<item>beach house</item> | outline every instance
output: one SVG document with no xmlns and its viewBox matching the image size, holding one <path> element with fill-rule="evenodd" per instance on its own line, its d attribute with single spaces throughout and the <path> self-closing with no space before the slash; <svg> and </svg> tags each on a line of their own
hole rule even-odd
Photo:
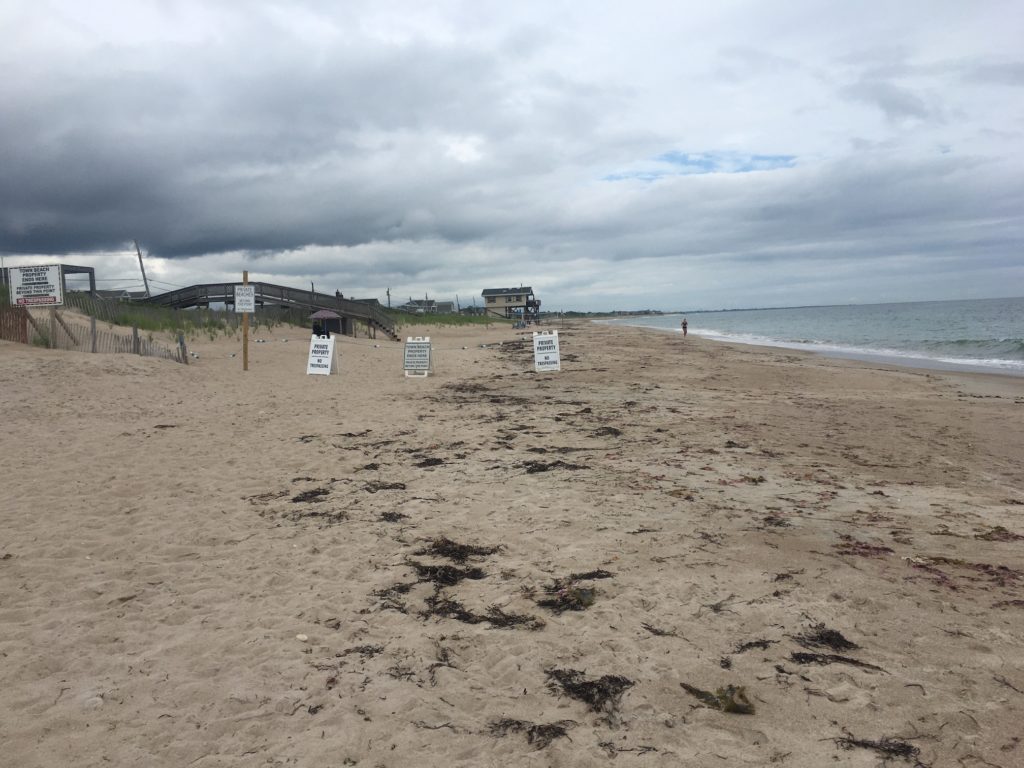
<svg viewBox="0 0 1024 768">
<path fill-rule="evenodd" d="M 508 318 L 525 319 L 538 319 L 541 302 L 535 298 L 532 288 L 521 286 L 517 288 L 494 288 L 484 289 L 482 293 L 487 314 Z"/>
</svg>

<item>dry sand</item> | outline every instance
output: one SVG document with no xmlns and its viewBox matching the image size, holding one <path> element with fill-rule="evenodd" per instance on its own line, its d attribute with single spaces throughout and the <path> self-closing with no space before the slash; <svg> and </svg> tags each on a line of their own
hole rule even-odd
<svg viewBox="0 0 1024 768">
<path fill-rule="evenodd" d="M 137 357 L 44 351 L 0 342 L 0 522 L 0 764 L 14 766 L 586 766 L 618 763 L 642 766 L 875 766 L 1024 766 L 1024 380 L 923 372 L 583 323 L 562 328 L 563 372 L 535 375 L 526 336 L 511 329 L 413 329 L 434 337 L 436 369 L 430 379 L 403 378 L 399 343 L 342 338 L 340 376 L 306 377 L 307 338 L 297 329 L 260 331 L 244 374 L 236 341 L 194 342 L 199 359 L 189 366 Z M 425 551 L 440 537 L 497 550 L 458 562 Z M 716 690 L 743 686 L 730 700 L 753 705 L 753 715 L 720 710 Z M 581 610 L 554 611 L 538 602 L 574 599 Z M 580 693 L 599 693 L 592 705 L 569 695 L 559 682 Z"/>
</svg>

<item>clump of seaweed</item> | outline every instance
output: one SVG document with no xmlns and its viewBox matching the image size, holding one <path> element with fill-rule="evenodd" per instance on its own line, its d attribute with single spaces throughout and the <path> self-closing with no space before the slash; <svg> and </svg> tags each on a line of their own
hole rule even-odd
<svg viewBox="0 0 1024 768">
<path fill-rule="evenodd" d="M 1006 542 L 1022 540 L 1024 536 L 1010 531 L 1002 526 L 996 526 L 982 533 L 975 534 L 974 538 L 980 540 Z"/>
<path fill-rule="evenodd" d="M 556 460 L 551 462 L 535 461 L 528 461 L 519 466 L 525 468 L 527 473 L 534 473 L 547 472 L 556 469 L 577 470 L 588 469 L 585 465 L 575 464 L 561 460 Z"/>
<path fill-rule="evenodd" d="M 427 546 L 417 550 L 414 554 L 422 556 L 431 556 L 449 559 L 457 563 L 462 564 L 472 557 L 479 557 L 491 555 L 500 550 L 500 546 L 490 547 L 461 544 L 445 537 L 434 538 Z"/>
<path fill-rule="evenodd" d="M 381 514 L 379 519 L 383 522 L 397 523 L 404 519 L 408 519 L 409 516 L 397 511 L 386 511 Z"/>
<path fill-rule="evenodd" d="M 330 493 L 329 489 L 321 487 L 299 493 L 291 499 L 291 503 L 319 503 L 325 501 L 322 497 Z"/>
<path fill-rule="evenodd" d="M 833 545 L 839 554 L 862 556 L 863 557 L 877 557 L 893 553 L 895 550 L 883 545 L 875 545 L 860 541 L 847 534 L 840 535 L 842 543 Z"/>
<path fill-rule="evenodd" d="M 492 605 L 487 610 L 486 619 L 492 628 L 498 628 L 503 629 L 507 628 L 522 627 L 535 631 L 545 627 L 545 622 L 540 618 L 527 614 L 507 613 L 498 606 Z"/>
<path fill-rule="evenodd" d="M 558 614 L 568 611 L 582 611 L 590 607 L 595 603 L 597 591 L 595 587 L 584 587 L 572 585 L 560 589 L 549 597 L 536 601 L 537 605 L 549 609 Z"/>
<path fill-rule="evenodd" d="M 344 650 L 338 655 L 343 657 L 353 654 L 359 654 L 364 660 L 371 658 L 384 651 L 384 645 L 364 645 L 352 647 Z"/>
<path fill-rule="evenodd" d="M 845 651 L 859 649 L 858 645 L 849 640 L 836 630 L 828 628 L 823 622 L 792 638 L 806 648 L 821 648 L 826 647 L 836 651 Z"/>
<path fill-rule="evenodd" d="M 1000 601 L 993 604 L 992 608 L 1013 607 L 1019 607 L 1024 608 L 1024 599 L 1014 599 L 1010 600 Z"/>
<path fill-rule="evenodd" d="M 911 565 L 922 570 L 934 573 L 941 573 L 932 566 L 942 565 L 949 567 L 955 567 L 971 571 L 988 578 L 994 584 L 1001 587 L 1005 587 L 1024 576 L 1020 571 L 1001 565 L 993 565 L 988 563 L 972 562 L 957 558 L 951 558 L 943 556 L 919 556 L 908 559 Z"/>
<path fill-rule="evenodd" d="M 777 643 L 779 641 L 764 639 L 759 639 L 742 643 L 737 645 L 732 653 L 740 654 L 752 649 L 757 648 L 762 650 L 766 650 L 773 644 Z"/>
<path fill-rule="evenodd" d="M 571 669 L 549 669 L 544 672 L 549 679 L 548 686 L 549 690 L 556 694 L 562 693 L 572 698 L 586 703 L 590 711 L 612 715 L 616 712 L 625 691 L 634 686 L 635 682 L 621 675 L 605 675 L 595 679 L 587 679 L 585 672 Z"/>
<path fill-rule="evenodd" d="M 404 583 L 398 583 L 386 588 L 374 591 L 373 594 L 377 597 L 381 598 L 381 609 L 385 610 L 389 609 L 398 611 L 402 613 L 407 613 L 407 607 L 405 603 L 399 596 L 407 594 L 418 582 L 408 582 Z"/>
<path fill-rule="evenodd" d="M 487 623 L 493 628 L 507 629 L 505 628 L 523 627 L 535 631 L 541 629 L 545 626 L 545 622 L 537 617 L 524 614 L 507 613 L 498 606 L 490 606 L 485 614 L 478 614 L 471 611 L 455 599 L 441 593 L 426 598 L 427 609 L 420 614 L 425 618 L 432 616 L 443 618 L 449 618 L 473 625 Z"/>
<path fill-rule="evenodd" d="M 364 486 L 364 490 L 370 493 L 376 493 L 383 490 L 406 490 L 406 484 L 399 482 L 394 482 L 372 481 Z"/>
<path fill-rule="evenodd" d="M 855 748 L 869 749 L 883 756 L 884 760 L 896 758 L 912 760 L 915 766 L 924 766 L 919 760 L 920 749 L 913 745 L 897 739 L 886 737 L 876 740 L 858 739 L 851 736 L 846 736 L 834 739 L 835 743 L 840 747 L 846 750 L 851 750 Z"/>
<path fill-rule="evenodd" d="M 642 623 L 640 626 L 655 636 L 668 637 L 678 637 L 676 631 L 662 629 L 651 625 L 647 623 Z"/>
<path fill-rule="evenodd" d="M 872 671 L 885 672 L 882 668 L 853 658 L 834 654 L 830 654 L 799 652 L 793 652 L 790 657 L 792 661 L 803 664 L 812 664 L 826 665 L 834 663 L 840 663 Z"/>
<path fill-rule="evenodd" d="M 461 568 L 449 565 L 431 565 L 407 560 L 406 564 L 415 570 L 421 581 L 429 581 L 439 586 L 453 586 L 464 579 L 479 580 L 486 577 L 486 573 L 478 567 Z"/>
<path fill-rule="evenodd" d="M 477 624 L 487 621 L 485 617 L 475 614 L 468 610 L 458 601 L 442 593 L 438 593 L 426 599 L 427 609 L 420 614 L 425 618 L 432 616 L 443 618 L 451 618 L 469 624 Z"/>
<path fill-rule="evenodd" d="M 544 591 L 549 597 L 536 601 L 539 606 L 547 608 L 559 614 L 565 611 L 581 611 L 593 605 L 596 599 L 597 588 L 581 586 L 577 582 L 592 580 L 613 578 L 615 574 L 603 569 L 596 569 L 580 573 L 572 573 L 567 577 L 554 579 L 552 583 L 543 587 Z"/>
<path fill-rule="evenodd" d="M 568 738 L 567 731 L 578 724 L 573 720 L 565 720 L 544 724 L 537 724 L 526 721 L 507 718 L 491 723 L 489 730 L 494 737 L 502 737 L 510 733 L 525 733 L 528 744 L 535 745 L 538 751 L 545 748 L 558 738 Z"/>
<path fill-rule="evenodd" d="M 737 686 L 729 685 L 718 688 L 714 693 L 680 682 L 681 687 L 708 707 L 730 714 L 755 714 L 755 708 L 746 695 L 744 686 Z"/>
<path fill-rule="evenodd" d="M 282 512 L 280 515 L 281 518 L 294 522 L 310 519 L 319 519 L 321 528 L 341 523 L 348 520 L 348 515 L 346 511 L 332 510 L 325 511 L 317 508 L 307 508 L 298 508 L 288 512 Z M 264 511 L 259 514 L 263 517 L 268 517 L 273 516 L 271 512 Z M 320 498 L 314 501 L 322 501 Z"/>
</svg>

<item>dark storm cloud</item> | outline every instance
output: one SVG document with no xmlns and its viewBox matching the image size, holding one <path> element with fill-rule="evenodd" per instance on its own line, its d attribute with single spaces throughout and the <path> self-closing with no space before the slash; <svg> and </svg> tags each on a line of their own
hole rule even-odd
<svg viewBox="0 0 1024 768">
<path fill-rule="evenodd" d="M 513 150 L 521 138 L 523 117 L 502 104 L 501 77 L 492 60 L 472 50 L 413 46 L 396 51 L 376 49 L 332 55 L 313 66 L 299 56 L 235 64 L 236 51 L 174 51 L 185 65 L 134 72 L 131 61 L 104 62 L 105 75 L 95 75 L 96 61 L 70 61 L 38 82 L 30 93 L 7 92 L 7 113 L 13 118 L 0 126 L 0 158 L 6 170 L 0 182 L 0 250 L 38 252 L 110 248 L 141 232 L 155 255 L 180 256 L 239 249 L 281 249 L 321 243 L 352 245 L 375 239 L 434 235 L 459 241 L 479 237 L 502 223 L 501 210 L 486 211 L 494 167 L 474 173 L 445 160 L 438 139 L 448 133 L 478 133 Z M 539 102 L 554 100 L 570 120 L 586 120 L 589 111 L 568 82 L 549 77 L 530 97 Z M 411 220 L 408 211 L 424 205 L 452 211 L 444 215 Z M 536 161 L 519 152 L 513 174 L 527 172 Z"/>
</svg>

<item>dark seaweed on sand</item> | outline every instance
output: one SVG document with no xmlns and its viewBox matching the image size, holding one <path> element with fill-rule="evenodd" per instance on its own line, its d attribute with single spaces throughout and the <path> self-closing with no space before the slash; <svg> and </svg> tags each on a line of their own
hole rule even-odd
<svg viewBox="0 0 1024 768">
<path fill-rule="evenodd" d="M 525 614 L 506 613 L 504 610 L 497 606 L 490 606 L 487 610 L 486 620 L 490 624 L 492 628 L 498 628 L 503 629 L 517 627 L 523 627 L 532 630 L 537 630 L 541 629 L 546 625 L 543 620 L 531 615 Z"/>
<path fill-rule="evenodd" d="M 550 585 L 545 585 L 543 588 L 546 593 L 553 594 L 572 586 L 581 581 L 614 578 L 615 574 L 603 569 L 598 569 L 579 573 L 573 573 L 566 577 L 554 579 Z"/>
<path fill-rule="evenodd" d="M 569 697 L 586 703 L 592 712 L 610 714 L 615 712 L 625 691 L 634 686 L 635 682 L 623 676 L 615 675 L 605 675 L 595 679 L 587 679 L 584 672 L 570 669 L 549 669 L 544 672 L 549 679 L 548 686 L 549 690 L 556 694 L 563 693 Z"/>
<path fill-rule="evenodd" d="M 556 460 L 551 462 L 535 461 L 529 461 L 519 465 L 525 468 L 527 473 L 536 473 L 547 472 L 556 469 L 577 470 L 588 469 L 585 465 L 575 464 L 561 460 Z"/>
<path fill-rule="evenodd" d="M 427 468 L 446 464 L 444 460 L 436 457 L 428 457 L 413 465 L 419 468 Z"/>
<path fill-rule="evenodd" d="M 835 651 L 846 651 L 858 649 L 858 645 L 849 640 L 836 630 L 826 627 L 824 623 L 819 623 L 810 629 L 792 638 L 806 648 L 829 648 Z"/>
<path fill-rule="evenodd" d="M 406 484 L 398 482 L 392 482 L 372 481 L 364 486 L 364 490 L 370 493 L 376 493 L 383 490 L 406 490 Z"/>
<path fill-rule="evenodd" d="M 486 574 L 482 569 L 475 567 L 461 568 L 449 565 L 432 565 L 409 561 L 405 564 L 415 570 L 421 581 L 429 581 L 440 586 L 452 586 L 465 579 L 478 580 L 485 578 Z"/>
<path fill-rule="evenodd" d="M 320 498 L 327 495 L 331 492 L 325 488 L 317 488 L 311 490 L 305 491 L 298 494 L 291 499 L 291 503 L 303 503 L 301 502 L 316 503 L 322 502 L 326 499 Z"/>
<path fill-rule="evenodd" d="M 592 587 L 582 587 L 573 585 L 563 588 L 549 597 L 536 601 L 537 605 L 546 608 L 558 614 L 568 611 L 582 611 L 592 606 L 596 599 L 597 589 Z"/>
<path fill-rule="evenodd" d="M 759 639 L 757 640 L 749 641 L 736 646 L 733 653 L 737 654 L 741 654 L 747 651 L 755 648 L 763 650 L 767 650 L 771 645 L 777 643 L 778 641 L 763 639 Z"/>
<path fill-rule="evenodd" d="M 729 685 L 718 688 L 714 693 L 680 682 L 681 687 L 708 707 L 730 714 L 754 714 L 755 710 L 753 705 L 746 696 L 745 687 Z"/>
<path fill-rule="evenodd" d="M 404 519 L 408 519 L 408 516 L 397 511 L 386 511 L 380 514 L 380 521 L 386 522 L 397 523 Z"/>
<path fill-rule="evenodd" d="M 426 546 L 418 550 L 414 554 L 422 556 L 431 556 L 445 558 L 461 564 L 466 562 L 470 557 L 479 557 L 491 555 L 500 550 L 500 546 L 490 547 L 461 544 L 444 537 L 440 537 L 433 540 Z"/>
<path fill-rule="evenodd" d="M 918 759 L 920 751 L 916 746 L 896 739 L 886 737 L 876 740 L 859 739 L 852 737 L 841 737 L 834 739 L 836 745 L 846 750 L 851 750 L 855 748 L 869 749 L 883 756 L 883 761 L 895 758 L 912 760 L 915 766 L 924 768 L 924 765 Z"/>
<path fill-rule="evenodd" d="M 895 551 L 885 545 L 877 545 L 871 544 L 857 540 L 846 534 L 844 534 L 839 537 L 842 543 L 834 545 L 837 552 L 846 555 L 853 555 L 865 557 L 876 557 L 891 554 Z"/>
<path fill-rule="evenodd" d="M 426 598 L 427 609 L 420 614 L 425 618 L 433 617 L 454 619 L 467 624 L 490 624 L 492 628 L 508 628 L 521 627 L 531 630 L 541 630 L 545 625 L 544 621 L 536 617 L 524 614 L 507 613 L 498 606 L 490 606 L 485 614 L 477 614 L 467 609 L 459 602 L 443 594 L 439 593 Z"/>
<path fill-rule="evenodd" d="M 575 721 L 565 720 L 544 724 L 537 724 L 525 721 L 506 718 L 492 723 L 489 729 L 492 736 L 501 737 L 511 733 L 525 733 L 529 744 L 535 745 L 538 750 L 546 748 L 557 738 L 568 737 L 567 730 L 578 725 Z"/>
<path fill-rule="evenodd" d="M 803 664 L 813 664 L 826 665 L 834 663 L 840 663 L 872 671 L 885 672 L 882 668 L 853 658 L 834 654 L 809 653 L 801 652 L 793 652 L 790 657 L 792 661 Z"/>
<path fill-rule="evenodd" d="M 373 594 L 381 599 L 381 609 L 385 610 L 389 609 L 398 611 L 402 613 L 406 613 L 407 609 L 406 605 L 399 596 L 407 594 L 418 582 L 409 582 L 407 583 L 399 583 L 383 589 L 374 591 Z"/>
</svg>

